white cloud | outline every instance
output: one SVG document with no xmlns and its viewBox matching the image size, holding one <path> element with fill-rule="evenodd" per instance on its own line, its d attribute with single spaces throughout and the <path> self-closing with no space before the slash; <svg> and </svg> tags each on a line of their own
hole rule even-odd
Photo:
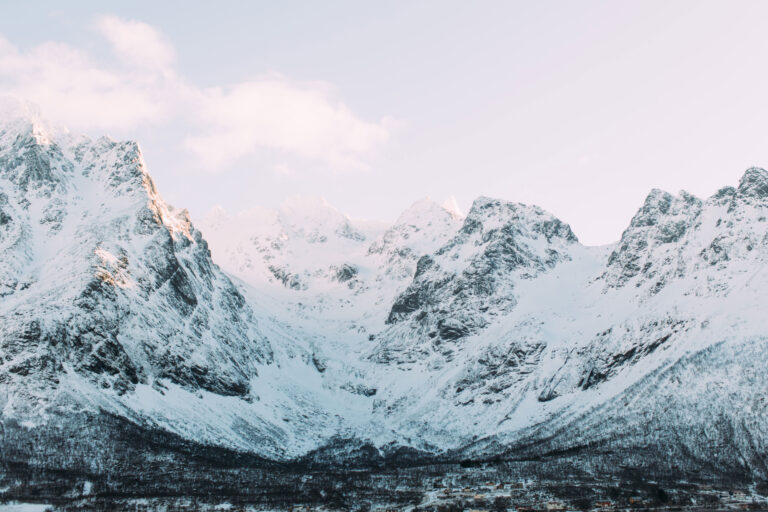
<svg viewBox="0 0 768 512">
<path fill-rule="evenodd" d="M 153 91 L 157 90 L 155 80 L 98 67 L 83 53 L 67 45 L 56 43 L 44 43 L 26 52 L 21 52 L 7 41 L 0 38 L 0 90 L 3 94 L 21 97 L 33 101 L 41 106 L 45 115 L 57 121 L 71 125 L 77 129 L 107 129 L 115 127 L 132 127 L 141 122 L 162 119 L 164 109 Z"/>
<path fill-rule="evenodd" d="M 96 26 L 99 31 L 109 42 L 118 56 L 129 65 L 141 68 L 149 68 L 159 70 L 166 70 L 175 62 L 175 50 L 162 34 L 150 25 L 138 21 L 128 20 L 123 20 L 114 16 L 107 15 L 97 19 Z"/>
<path fill-rule="evenodd" d="M 225 166 L 262 148 L 320 162 L 335 169 L 365 169 L 365 156 L 388 140 L 390 123 L 385 119 L 371 122 L 360 119 L 338 98 L 329 84 L 297 82 L 277 74 L 266 75 L 245 82 L 209 88 L 200 88 L 184 79 L 175 67 L 175 50 L 161 33 L 148 24 L 104 15 L 95 21 L 96 29 L 109 43 L 117 59 L 111 66 L 99 64 L 88 54 L 69 45 L 53 42 L 45 42 L 24 52 L 0 36 L 0 94 L 22 97 L 40 105 L 44 115 L 78 130 L 136 129 L 147 124 L 161 124 L 181 120 L 189 129 L 184 144 L 202 164 L 212 168 Z"/>
<path fill-rule="evenodd" d="M 323 160 L 336 167 L 347 168 L 365 167 L 359 157 L 386 141 L 389 135 L 385 122 L 374 124 L 360 120 L 342 103 L 329 94 L 329 88 L 318 84 L 305 84 L 293 82 L 281 76 L 273 75 L 224 89 L 217 88 L 204 91 L 201 108 L 197 113 L 200 123 L 210 127 L 209 133 L 187 139 L 187 146 L 210 164 L 226 163 L 251 152 L 258 147 L 266 147 L 312 159 Z"/>
</svg>

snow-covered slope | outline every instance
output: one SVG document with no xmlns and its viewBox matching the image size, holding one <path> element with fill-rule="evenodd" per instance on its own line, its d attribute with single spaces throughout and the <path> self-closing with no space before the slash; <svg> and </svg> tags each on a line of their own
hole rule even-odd
<svg viewBox="0 0 768 512">
<path fill-rule="evenodd" d="M 224 446 L 272 458 L 291 459 L 320 448 L 315 457 L 343 458 L 366 442 L 389 453 L 405 446 L 449 457 L 539 456 L 545 453 L 577 458 L 585 467 L 618 463 L 674 471 L 674 466 L 765 475 L 768 443 L 765 302 L 768 297 L 768 171 L 750 168 L 736 187 L 726 187 L 707 199 L 652 190 L 618 243 L 603 247 L 581 246 L 568 225 L 538 207 L 481 197 L 466 216 L 429 200 L 417 201 L 390 226 L 351 219 L 318 198 L 294 198 L 276 210 L 257 208 L 235 216 L 216 209 L 195 228 L 186 214 L 161 201 L 136 144 L 76 137 L 47 125 L 23 104 L 3 116 L 0 127 L 0 401 L 4 424 L 22 424 L 31 434 L 84 413 L 109 414 L 144 427 L 159 428 L 196 443 Z"/>
</svg>

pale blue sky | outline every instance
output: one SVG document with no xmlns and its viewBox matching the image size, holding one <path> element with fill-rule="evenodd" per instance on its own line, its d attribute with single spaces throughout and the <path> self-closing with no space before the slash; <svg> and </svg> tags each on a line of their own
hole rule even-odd
<svg viewBox="0 0 768 512">
<path fill-rule="evenodd" d="M 254 205 L 274 206 L 290 195 L 318 194 L 351 216 L 391 221 L 413 201 L 427 195 L 439 200 L 454 195 L 465 212 L 478 194 L 538 204 L 570 223 L 583 242 L 594 244 L 615 241 L 651 187 L 709 195 L 722 185 L 734 184 L 749 165 L 768 166 L 767 38 L 768 2 L 647 1 L 615 2 L 488 2 L 215 2 L 34 2 L 34 6 L 0 4 L 0 92 L 23 95 L 40 104 L 45 114 L 84 133 L 138 139 L 165 199 L 199 217 L 217 203 L 234 212 Z"/>
</svg>

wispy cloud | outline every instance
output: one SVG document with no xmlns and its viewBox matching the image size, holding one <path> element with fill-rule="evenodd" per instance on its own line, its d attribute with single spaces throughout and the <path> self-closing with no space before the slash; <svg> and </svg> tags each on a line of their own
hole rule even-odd
<svg viewBox="0 0 768 512">
<path fill-rule="evenodd" d="M 342 101 L 332 86 L 321 82 L 298 82 L 276 73 L 264 74 L 243 82 L 203 88 L 197 86 L 182 76 L 176 65 L 176 50 L 161 31 L 145 23 L 105 15 L 94 22 L 95 31 L 108 42 L 115 58 L 110 64 L 102 64 L 86 52 L 67 44 L 48 41 L 23 52 L 0 35 L 0 94 L 16 96 L 38 103 L 46 116 L 77 129 L 87 130 L 132 129 L 151 124 L 156 125 L 181 120 L 190 128 L 184 145 L 208 168 L 221 168 L 262 148 L 320 162 L 331 168 L 344 170 L 365 168 L 366 157 L 389 139 L 391 124 L 386 118 L 376 121 L 361 120 Z"/>
</svg>

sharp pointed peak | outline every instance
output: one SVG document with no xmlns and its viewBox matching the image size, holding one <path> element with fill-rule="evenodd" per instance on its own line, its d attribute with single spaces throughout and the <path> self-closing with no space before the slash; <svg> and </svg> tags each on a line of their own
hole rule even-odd
<svg viewBox="0 0 768 512">
<path fill-rule="evenodd" d="M 738 188 L 738 192 L 743 195 L 758 197 L 768 197 L 768 172 L 766 169 L 759 167 L 751 167 L 745 171 L 745 172 L 740 180 Z"/>
<path fill-rule="evenodd" d="M 460 219 L 465 217 L 465 214 L 461 210 L 458 204 L 458 202 L 455 196 L 451 195 L 439 204 L 446 210 L 456 219 Z"/>
</svg>

